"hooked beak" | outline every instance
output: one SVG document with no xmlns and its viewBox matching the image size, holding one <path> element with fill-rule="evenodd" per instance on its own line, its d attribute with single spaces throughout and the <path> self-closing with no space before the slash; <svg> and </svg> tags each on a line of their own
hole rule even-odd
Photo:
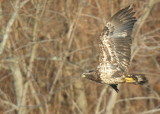
<svg viewBox="0 0 160 114">
<path fill-rule="evenodd" d="M 87 76 L 84 74 L 82 74 L 81 77 L 85 78 Z"/>
</svg>

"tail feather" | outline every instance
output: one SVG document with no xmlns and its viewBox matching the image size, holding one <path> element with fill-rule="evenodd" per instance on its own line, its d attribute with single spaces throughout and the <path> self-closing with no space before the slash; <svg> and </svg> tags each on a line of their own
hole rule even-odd
<svg viewBox="0 0 160 114">
<path fill-rule="evenodd" d="M 129 74 L 131 75 L 127 75 L 125 79 L 126 83 L 140 84 L 143 85 L 143 84 L 148 82 L 148 81 L 144 74 Z"/>
</svg>

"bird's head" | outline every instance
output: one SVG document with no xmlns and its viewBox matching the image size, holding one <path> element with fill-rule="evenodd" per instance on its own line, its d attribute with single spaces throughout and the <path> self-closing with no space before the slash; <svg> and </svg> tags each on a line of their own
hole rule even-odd
<svg viewBox="0 0 160 114">
<path fill-rule="evenodd" d="M 88 73 L 84 73 L 80 76 L 83 78 L 86 78 L 90 80 L 95 81 L 101 83 L 101 81 L 99 75 L 96 75 L 98 74 L 94 71 L 89 71 Z"/>
<path fill-rule="evenodd" d="M 80 76 L 83 78 L 89 78 L 87 79 L 93 78 L 93 74 L 91 73 L 84 73 Z"/>
</svg>

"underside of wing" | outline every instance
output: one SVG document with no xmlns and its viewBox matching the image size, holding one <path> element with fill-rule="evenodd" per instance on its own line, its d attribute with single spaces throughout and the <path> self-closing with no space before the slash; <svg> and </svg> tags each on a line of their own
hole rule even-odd
<svg viewBox="0 0 160 114">
<path fill-rule="evenodd" d="M 117 72 L 126 72 L 128 71 L 128 67 L 130 60 L 131 48 L 131 35 L 134 24 L 136 21 L 135 17 L 133 17 L 133 16 L 135 12 L 131 11 L 134 9 L 129 6 L 121 10 L 113 16 L 111 17 L 109 21 L 106 25 L 102 33 L 101 33 L 99 46 L 100 50 L 100 55 L 99 59 L 100 63 L 98 67 L 99 71 L 102 72 L 106 72 L 106 73 L 114 71 L 113 72 L 119 71 Z M 110 74 L 112 74 L 111 72 Z"/>
</svg>

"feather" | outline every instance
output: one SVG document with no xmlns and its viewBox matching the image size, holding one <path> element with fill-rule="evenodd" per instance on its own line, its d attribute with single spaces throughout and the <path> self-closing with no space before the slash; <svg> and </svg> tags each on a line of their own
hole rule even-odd
<svg viewBox="0 0 160 114">
<path fill-rule="evenodd" d="M 97 68 L 98 68 L 98 71 L 102 73 L 107 73 L 109 74 L 104 76 L 107 78 L 111 78 L 113 74 L 117 74 L 118 76 L 122 76 L 115 73 L 118 72 L 119 74 L 123 74 L 127 72 L 130 61 L 131 51 L 131 33 L 134 25 L 136 21 L 135 17 L 132 16 L 136 13 L 134 11 L 133 13 L 133 8 L 130 8 L 130 6 L 127 7 L 121 10 L 109 19 L 109 23 L 108 21 L 107 23 L 99 39 L 100 39 L 100 43 L 99 45 L 100 51 L 99 62 L 100 62 Z M 114 70 L 110 67 L 108 66 L 114 66 Z M 120 69 L 116 71 L 115 69 Z M 104 79 L 103 75 L 101 75 L 103 78 Z"/>
</svg>

